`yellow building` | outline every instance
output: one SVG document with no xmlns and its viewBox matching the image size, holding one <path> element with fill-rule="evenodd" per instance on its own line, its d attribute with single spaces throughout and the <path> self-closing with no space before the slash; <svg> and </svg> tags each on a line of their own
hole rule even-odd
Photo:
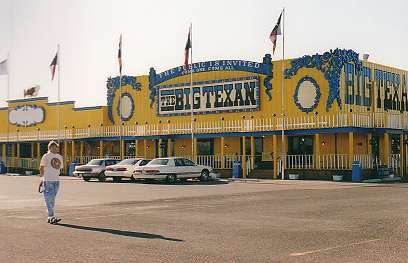
<svg viewBox="0 0 408 263">
<path fill-rule="evenodd" d="M 152 68 L 147 76 L 123 76 L 119 86 L 119 77 L 109 78 L 106 85 L 107 106 L 75 108 L 73 102 L 50 103 L 46 97 L 8 101 L 8 107 L 0 109 L 0 129 L 1 157 L 11 167 L 35 168 L 41 155 L 45 150 L 46 141 L 59 138 L 62 146 L 61 151 L 66 161 L 65 167 L 74 160 L 84 163 L 92 158 L 108 156 L 121 159 L 133 156 L 150 158 L 174 155 L 191 157 L 194 144 L 194 158 L 199 163 L 208 164 L 228 174 L 234 160 L 241 160 L 244 170 L 244 176 L 278 177 L 281 158 L 281 132 L 283 123 L 284 132 L 285 166 L 288 171 L 301 170 L 300 174 L 306 178 L 323 177 L 351 169 L 352 161 L 359 160 L 364 170 L 369 170 L 380 164 L 386 164 L 397 173 L 404 174 L 406 165 L 406 137 L 408 104 L 407 85 L 408 72 L 360 60 L 358 54 L 351 50 L 336 49 L 320 54 L 282 61 L 272 61 L 269 53 L 259 62 L 239 60 L 221 60 L 193 63 L 193 88 L 191 89 L 191 68 L 178 67 L 159 73 Z M 282 122 L 282 94 L 284 103 L 284 117 Z M 192 131 L 195 137 L 192 145 Z"/>
</svg>

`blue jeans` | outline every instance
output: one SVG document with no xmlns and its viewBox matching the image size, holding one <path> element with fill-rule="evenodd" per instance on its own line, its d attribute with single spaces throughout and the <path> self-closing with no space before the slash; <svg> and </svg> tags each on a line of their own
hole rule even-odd
<svg viewBox="0 0 408 263">
<path fill-rule="evenodd" d="M 53 217 L 54 215 L 54 213 L 55 199 L 59 189 L 60 182 L 58 181 L 44 181 L 44 199 L 47 207 L 48 213 L 48 217 Z"/>
</svg>

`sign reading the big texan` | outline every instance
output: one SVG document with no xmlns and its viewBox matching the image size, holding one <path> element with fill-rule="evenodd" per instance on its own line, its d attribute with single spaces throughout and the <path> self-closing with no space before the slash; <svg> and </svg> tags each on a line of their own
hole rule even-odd
<svg viewBox="0 0 408 263">
<path fill-rule="evenodd" d="M 251 111 L 259 109 L 259 79 L 256 75 L 251 77 L 236 78 L 198 82 L 193 83 L 192 96 L 193 94 L 193 112 L 197 114 L 225 112 Z M 191 114 L 191 87 L 190 83 L 182 83 L 158 87 L 157 100 L 157 112 L 159 116 L 182 115 Z"/>
</svg>

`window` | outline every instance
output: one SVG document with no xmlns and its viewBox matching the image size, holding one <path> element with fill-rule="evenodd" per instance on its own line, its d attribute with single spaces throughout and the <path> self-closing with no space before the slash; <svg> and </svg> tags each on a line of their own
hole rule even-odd
<svg viewBox="0 0 408 263">
<path fill-rule="evenodd" d="M 182 159 L 175 159 L 174 162 L 175 162 L 175 166 L 185 166 L 184 160 Z"/>
<path fill-rule="evenodd" d="M 200 155 L 214 155 L 214 139 L 212 138 L 208 139 L 198 139 L 197 142 L 197 154 Z"/>
<path fill-rule="evenodd" d="M 92 160 L 91 161 L 86 164 L 88 165 L 102 165 L 103 160 L 99 160 L 96 159 Z"/>
<path fill-rule="evenodd" d="M 184 159 L 184 165 L 187 166 L 195 166 L 195 163 L 190 160 L 186 159 Z"/>
<path fill-rule="evenodd" d="M 311 136 L 290 136 L 292 137 L 288 137 L 288 154 L 291 155 L 312 155 L 313 153 L 313 137 Z"/>
<path fill-rule="evenodd" d="M 152 160 L 149 164 L 150 165 L 167 165 L 169 161 L 169 159 L 156 159 Z"/>
<path fill-rule="evenodd" d="M 150 162 L 152 160 L 142 160 L 139 162 L 139 166 L 144 166 Z"/>
<path fill-rule="evenodd" d="M 127 159 L 123 160 L 117 164 L 124 165 L 134 165 L 140 160 L 136 159 Z"/>
</svg>

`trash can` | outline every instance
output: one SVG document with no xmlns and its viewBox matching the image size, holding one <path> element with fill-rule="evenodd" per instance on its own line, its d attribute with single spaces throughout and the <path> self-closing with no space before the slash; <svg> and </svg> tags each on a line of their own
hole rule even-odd
<svg viewBox="0 0 408 263">
<path fill-rule="evenodd" d="M 6 166 L 3 161 L 0 161 L 0 174 L 6 174 L 7 173 L 7 169 Z"/>
<path fill-rule="evenodd" d="M 238 178 L 242 177 L 241 164 L 241 162 L 239 161 L 233 161 L 232 170 L 232 177 L 234 178 Z"/>
<path fill-rule="evenodd" d="M 68 172 L 68 176 L 73 176 L 73 172 L 75 171 L 75 167 L 77 166 L 77 162 L 75 161 L 74 161 L 69 165 Z"/>
<path fill-rule="evenodd" d="M 360 161 L 353 161 L 352 166 L 352 181 L 355 182 L 361 182 L 363 178 L 362 177 L 362 171 Z"/>
</svg>

